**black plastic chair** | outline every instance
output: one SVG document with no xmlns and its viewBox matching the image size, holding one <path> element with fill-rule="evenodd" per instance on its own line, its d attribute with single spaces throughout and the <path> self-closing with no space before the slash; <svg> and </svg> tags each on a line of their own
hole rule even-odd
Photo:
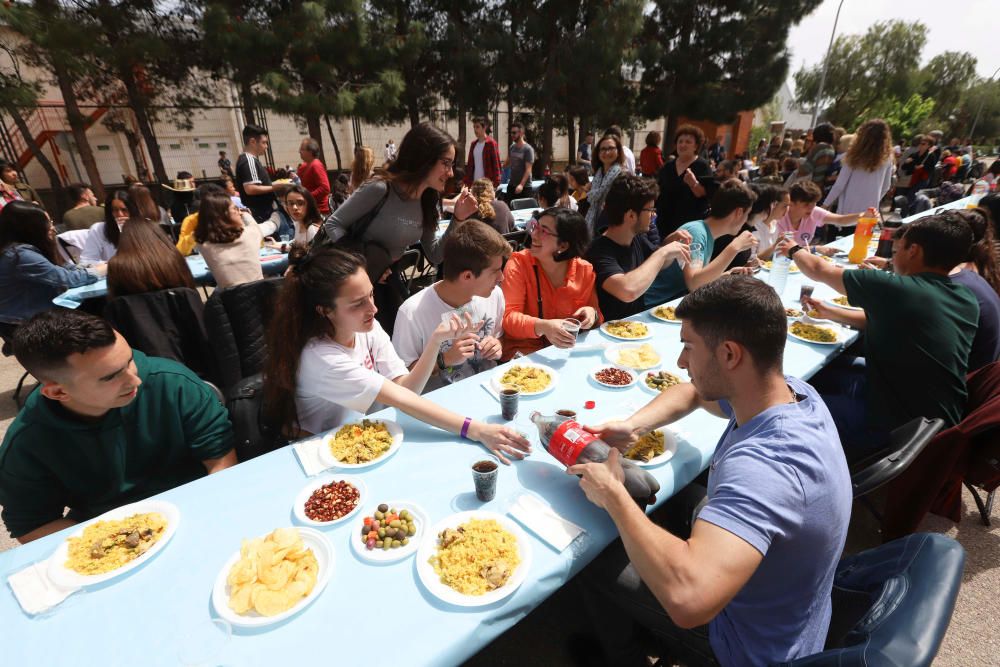
<svg viewBox="0 0 1000 667">
<path fill-rule="evenodd" d="M 931 665 L 948 628 L 960 587 L 966 552 L 956 541 L 939 534 L 917 533 L 842 559 L 837 567 L 832 594 L 832 615 L 824 652 L 779 664 L 783 667 L 843 667 L 847 665 L 864 665 L 868 667 L 921 667 Z"/>
<path fill-rule="evenodd" d="M 870 456 L 851 464 L 851 479 L 854 499 L 865 496 L 891 481 L 905 470 L 942 429 L 946 425 L 943 419 L 935 419 L 916 418 L 893 430 L 890 436 L 890 445 Z"/>
<path fill-rule="evenodd" d="M 538 202 L 533 198 L 520 198 L 518 199 L 513 199 L 510 204 L 510 208 L 512 211 L 532 208 L 538 208 Z"/>
<path fill-rule="evenodd" d="M 287 438 L 283 437 L 279 428 L 267 422 L 263 412 L 263 377 L 259 373 L 242 380 L 228 389 L 225 402 L 233 426 L 237 459 L 241 462 L 251 459 L 289 444 Z"/>
<path fill-rule="evenodd" d="M 7 323 L 0 323 L 0 339 L 2 339 L 2 355 L 8 357 L 14 355 L 12 343 L 12 339 L 18 325 Z M 25 381 L 29 378 L 30 374 L 26 370 L 21 376 L 17 384 L 12 397 L 19 409 L 23 406 L 20 399 L 20 395 L 23 389 Z"/>
<path fill-rule="evenodd" d="M 516 252 L 524 248 L 527 235 L 527 232 L 523 230 L 518 230 L 503 234 L 503 238 L 510 244 L 513 252 Z"/>
<path fill-rule="evenodd" d="M 216 376 L 219 385 L 227 394 L 232 386 L 244 379 L 262 371 L 267 355 L 265 336 L 267 327 L 271 317 L 276 296 L 283 282 L 283 277 L 275 277 L 215 290 L 205 305 L 205 324 L 217 371 Z"/>
</svg>

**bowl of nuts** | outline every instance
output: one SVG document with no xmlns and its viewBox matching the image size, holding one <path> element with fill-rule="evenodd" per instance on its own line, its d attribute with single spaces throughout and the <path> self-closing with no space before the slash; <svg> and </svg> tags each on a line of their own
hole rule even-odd
<svg viewBox="0 0 1000 667">
<path fill-rule="evenodd" d="M 635 372 L 625 368 L 605 364 L 597 366 L 591 370 L 590 377 L 598 384 L 602 386 L 615 389 L 626 388 L 631 386 L 636 383 L 638 376 Z"/>
<path fill-rule="evenodd" d="M 336 524 L 346 520 L 355 514 L 360 508 L 366 494 L 365 484 L 359 478 L 345 475 L 325 475 L 311 480 L 299 493 L 294 504 L 294 514 L 296 519 L 304 525 L 322 527 Z"/>
</svg>

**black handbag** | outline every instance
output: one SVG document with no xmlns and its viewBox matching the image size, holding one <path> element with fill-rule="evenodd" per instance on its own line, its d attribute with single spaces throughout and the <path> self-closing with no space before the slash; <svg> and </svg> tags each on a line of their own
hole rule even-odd
<svg viewBox="0 0 1000 667">
<path fill-rule="evenodd" d="M 384 272 L 393 263 L 388 250 L 384 245 L 375 241 L 366 240 L 365 236 L 372 221 L 377 217 L 387 200 L 390 193 L 391 184 L 386 183 L 386 192 L 376 206 L 353 222 L 344 235 L 336 241 L 331 240 L 328 231 L 328 226 L 333 224 L 331 219 L 333 214 L 324 221 L 311 242 L 310 253 L 323 248 L 334 247 L 362 255 L 365 259 L 369 276 L 373 283 L 378 282 Z"/>
</svg>

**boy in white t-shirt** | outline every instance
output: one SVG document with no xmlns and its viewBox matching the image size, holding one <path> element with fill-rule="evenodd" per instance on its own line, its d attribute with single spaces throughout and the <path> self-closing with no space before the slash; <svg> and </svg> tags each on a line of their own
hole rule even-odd
<svg viewBox="0 0 1000 667">
<path fill-rule="evenodd" d="M 499 286 L 503 276 L 503 266 L 512 251 L 508 242 L 492 227 L 476 220 L 468 220 L 451 232 L 444 242 L 444 279 L 410 297 L 399 309 L 395 323 L 392 343 L 404 365 L 411 367 L 416 363 L 435 330 L 443 320 L 453 314 L 472 324 L 472 331 L 456 339 L 444 341 L 440 347 L 435 367 L 424 391 L 429 391 L 471 376 L 494 367 L 501 355 L 502 320 L 505 307 L 504 296 Z"/>
</svg>

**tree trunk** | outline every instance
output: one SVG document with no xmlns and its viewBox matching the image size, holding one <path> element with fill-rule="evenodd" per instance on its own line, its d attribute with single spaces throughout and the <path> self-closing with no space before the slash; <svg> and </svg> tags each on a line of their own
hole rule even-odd
<svg viewBox="0 0 1000 667">
<path fill-rule="evenodd" d="M 324 117 L 328 133 L 331 139 L 331 142 L 335 153 L 337 166 L 337 171 L 339 172 L 343 171 L 342 160 L 338 143 L 335 135 L 333 131 L 329 116 L 324 114 Z"/>
<path fill-rule="evenodd" d="M 99 200 L 103 201 L 105 197 L 105 191 L 92 149 L 86 134 L 86 120 L 79 108 L 77 101 L 76 94 L 69 76 L 64 67 L 57 62 L 53 62 L 52 67 L 65 107 L 67 118 L 75 142 L 93 191 Z"/>
<path fill-rule="evenodd" d="M 325 166 L 326 162 L 323 146 L 322 133 L 319 114 L 310 113 L 305 115 L 309 137 L 315 139 L 319 145 L 319 155 L 317 156 Z"/>
<path fill-rule="evenodd" d="M 244 121 L 246 125 L 251 125 L 255 124 L 254 111 L 254 99 L 251 82 L 245 79 L 238 83 L 240 100 L 242 105 Z"/>
<path fill-rule="evenodd" d="M 543 111 L 542 118 L 542 139 L 543 145 L 540 160 L 536 160 L 536 162 L 533 166 L 533 174 L 543 179 L 546 168 L 550 168 L 553 152 L 553 128 L 552 111 L 548 107 Z"/>
<path fill-rule="evenodd" d="M 666 121 L 662 149 L 665 157 L 675 150 L 675 146 L 674 136 L 678 125 L 677 114 L 669 111 L 666 116 Z"/>
<path fill-rule="evenodd" d="M 148 155 L 152 164 L 155 179 L 160 183 L 165 183 L 169 182 L 153 125 L 146 108 L 145 103 L 139 91 L 138 84 L 128 66 L 120 68 L 119 76 L 125 87 L 127 98 L 131 109 L 135 115 L 137 125 L 146 145 Z"/>
<path fill-rule="evenodd" d="M 420 124 L 419 106 L 417 100 L 417 96 L 410 92 L 408 87 L 405 97 L 411 128 L 413 128 Z"/>
<path fill-rule="evenodd" d="M 575 119 L 572 114 L 567 114 L 566 121 L 568 144 L 568 164 L 573 165 L 577 165 L 576 153 L 577 155 Z"/>
<path fill-rule="evenodd" d="M 141 150 L 139 137 L 135 132 L 127 130 L 123 132 L 135 165 L 136 171 L 136 175 L 139 179 L 144 181 L 148 179 L 148 170 L 145 166 Z"/>
<path fill-rule="evenodd" d="M 12 105 L 5 108 L 11 116 L 17 128 L 24 139 L 26 145 L 42 167 L 48 177 L 56 199 L 59 217 L 72 205 L 67 199 L 66 193 L 57 170 L 42 150 L 40 146 L 32 135 L 19 109 Z M 17 155 L 11 157 L 16 159 Z"/>
<path fill-rule="evenodd" d="M 455 164 L 463 168 L 467 166 L 465 163 L 466 154 L 467 132 L 466 126 L 467 122 L 467 112 L 465 108 L 460 106 L 458 110 L 458 132 L 457 147 L 455 159 Z"/>
</svg>

